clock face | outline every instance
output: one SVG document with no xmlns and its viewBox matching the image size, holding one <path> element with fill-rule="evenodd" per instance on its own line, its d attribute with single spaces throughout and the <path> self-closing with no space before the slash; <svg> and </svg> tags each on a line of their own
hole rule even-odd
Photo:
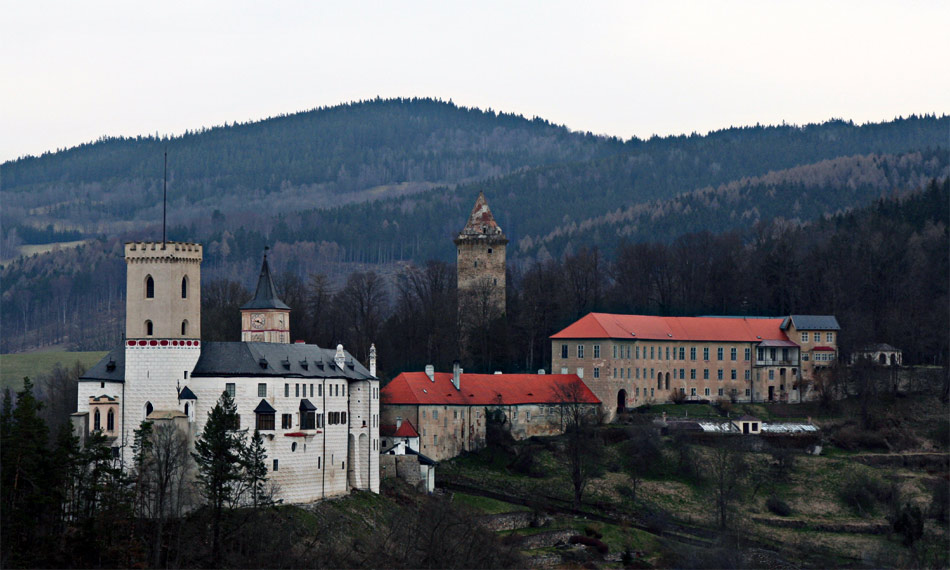
<svg viewBox="0 0 950 570">
<path fill-rule="evenodd" d="M 260 313 L 256 313 L 251 315 L 251 325 L 252 329 L 263 329 L 265 322 L 265 315 Z"/>
</svg>

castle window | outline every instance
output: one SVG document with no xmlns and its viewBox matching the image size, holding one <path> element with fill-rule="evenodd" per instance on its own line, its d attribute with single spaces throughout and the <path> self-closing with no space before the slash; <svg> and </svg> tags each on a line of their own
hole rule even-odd
<svg viewBox="0 0 950 570">
<path fill-rule="evenodd" d="M 277 470 L 278 472 L 278 461 L 279 460 L 275 459 L 273 461 L 273 468 L 272 470 L 276 472 Z"/>
<path fill-rule="evenodd" d="M 146 419 L 152 413 L 154 409 L 151 403 L 147 402 L 145 406 L 145 415 Z"/>
<path fill-rule="evenodd" d="M 226 388 L 225 390 L 228 395 L 233 399 L 235 397 L 236 391 L 236 387 L 235 383 L 226 383 Z"/>
<path fill-rule="evenodd" d="M 691 347 L 690 350 L 690 360 L 696 360 L 696 347 Z"/>
<path fill-rule="evenodd" d="M 476 259 L 474 262 L 474 267 L 477 268 L 478 266 L 478 262 Z"/>
<path fill-rule="evenodd" d="M 283 429 L 292 429 L 292 414 L 282 414 L 282 420 L 281 424 Z"/>
<path fill-rule="evenodd" d="M 266 383 L 259 383 L 258 386 L 258 397 L 262 397 L 262 398 L 266 397 L 267 391 L 267 387 Z"/>
<path fill-rule="evenodd" d="M 148 275 L 145 282 L 145 298 L 154 298 L 155 294 L 154 289 L 154 281 L 152 277 Z"/>
<path fill-rule="evenodd" d="M 301 414 L 301 429 L 310 430 L 316 429 L 316 415 L 314 411 L 303 411 Z"/>
<path fill-rule="evenodd" d="M 146 320 L 145 325 L 145 330 L 146 336 L 152 336 L 153 334 L 153 325 L 152 321 L 148 320 Z"/>
<path fill-rule="evenodd" d="M 566 344 L 562 344 L 561 347 L 561 358 L 563 359 L 567 359 L 568 357 L 568 345 Z"/>
<path fill-rule="evenodd" d="M 275 413 L 256 413 L 256 429 L 262 431 L 275 429 Z"/>
<path fill-rule="evenodd" d="M 492 254 L 492 248 L 488 248 L 487 251 L 488 254 Z"/>
<path fill-rule="evenodd" d="M 107 414 L 107 431 L 114 431 L 115 427 L 115 415 L 114 410 L 110 409 Z"/>
<path fill-rule="evenodd" d="M 184 336 L 187 334 L 187 324 L 188 324 L 187 320 L 183 320 L 181 326 L 181 335 Z"/>
<path fill-rule="evenodd" d="M 188 284 L 188 280 L 187 276 L 186 276 L 182 278 L 181 287 L 181 298 L 186 300 L 187 296 Z"/>
<path fill-rule="evenodd" d="M 98 408 L 97 408 L 94 413 L 94 421 L 93 428 L 96 432 L 97 431 L 101 430 L 101 425 L 100 412 Z"/>
</svg>

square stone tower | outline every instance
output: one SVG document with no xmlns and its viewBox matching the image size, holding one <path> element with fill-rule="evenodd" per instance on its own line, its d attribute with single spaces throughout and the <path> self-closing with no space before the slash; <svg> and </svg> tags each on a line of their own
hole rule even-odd
<svg viewBox="0 0 950 570">
<path fill-rule="evenodd" d="M 200 267 L 203 252 L 200 244 L 180 242 L 130 242 L 125 245 L 125 259 L 127 266 L 126 339 L 200 339 L 201 324 L 200 299 Z"/>
<path fill-rule="evenodd" d="M 474 312 L 483 318 L 500 316 L 505 313 L 506 295 L 506 246 L 508 240 L 493 216 L 483 192 L 480 191 L 467 223 L 454 241 L 457 248 L 457 282 L 460 320 L 464 320 Z"/>
</svg>

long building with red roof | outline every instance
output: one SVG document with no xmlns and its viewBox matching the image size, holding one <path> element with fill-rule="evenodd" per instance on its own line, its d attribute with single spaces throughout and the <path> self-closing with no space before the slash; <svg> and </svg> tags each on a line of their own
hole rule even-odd
<svg viewBox="0 0 950 570">
<path fill-rule="evenodd" d="M 674 317 L 591 313 L 552 336 L 552 371 L 577 374 L 603 402 L 608 419 L 628 407 L 683 398 L 692 400 L 728 398 L 739 401 L 796 401 L 807 398 L 809 385 L 815 381 L 816 368 L 835 360 L 837 353 L 837 335 L 840 328 L 834 316 L 796 315 L 785 317 Z"/>
<path fill-rule="evenodd" d="M 452 373 L 441 373 L 428 368 L 425 372 L 407 372 L 400 374 L 381 390 L 382 416 L 381 421 L 385 424 L 405 426 L 407 422 L 415 426 L 420 438 L 420 452 L 438 460 L 453 457 L 465 451 L 475 450 L 485 446 L 487 414 L 491 414 L 517 439 L 533 436 L 561 433 L 565 425 L 565 407 L 579 405 L 593 416 L 602 403 L 592 390 L 575 374 L 471 374 L 457 370 Z"/>
</svg>

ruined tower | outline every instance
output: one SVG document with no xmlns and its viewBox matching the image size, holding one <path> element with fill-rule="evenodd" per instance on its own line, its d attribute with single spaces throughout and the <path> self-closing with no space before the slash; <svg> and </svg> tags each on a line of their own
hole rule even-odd
<svg viewBox="0 0 950 570">
<path fill-rule="evenodd" d="M 465 226 L 454 241 L 457 248 L 457 282 L 460 320 L 466 320 L 471 317 L 475 317 L 479 320 L 488 320 L 505 314 L 506 292 L 506 246 L 508 240 L 493 216 L 483 192 L 479 192 L 473 209 Z"/>
</svg>

